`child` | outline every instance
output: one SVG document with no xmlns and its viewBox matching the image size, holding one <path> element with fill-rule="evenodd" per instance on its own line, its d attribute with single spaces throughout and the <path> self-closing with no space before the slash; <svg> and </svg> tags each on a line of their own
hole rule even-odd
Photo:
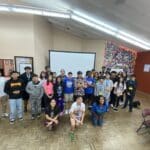
<svg viewBox="0 0 150 150">
<path fill-rule="evenodd" d="M 76 98 L 76 102 L 73 103 L 70 110 L 70 116 L 71 128 L 70 137 L 71 135 L 71 140 L 74 140 L 74 133 L 75 127 L 79 127 L 77 126 L 83 125 L 84 118 L 85 114 L 85 104 L 83 102 L 83 98 L 80 96 L 79 96 Z"/>
<path fill-rule="evenodd" d="M 116 111 L 118 111 L 118 108 L 120 100 L 123 99 L 123 94 L 126 88 L 126 83 L 125 85 L 124 78 L 121 76 L 120 75 L 119 81 L 115 82 L 114 86 L 114 90 L 115 98 L 113 105 L 114 107 L 112 108 Z"/>
<path fill-rule="evenodd" d="M 44 93 L 44 94 L 45 108 L 49 106 L 49 104 L 50 100 L 53 98 L 54 92 L 54 88 L 53 90 L 54 86 L 53 88 L 52 77 L 52 75 L 49 75 L 47 81 L 43 83 Z"/>
<path fill-rule="evenodd" d="M 93 102 L 94 92 L 95 81 L 93 77 L 92 78 L 92 74 L 91 71 L 88 71 L 87 74 L 87 76 L 85 80 L 85 99 L 86 99 L 88 104 L 91 104 Z"/>
<path fill-rule="evenodd" d="M 64 96 L 66 104 L 66 112 L 64 113 L 68 114 L 69 112 L 70 103 L 73 101 L 74 85 L 74 80 L 72 76 L 72 72 L 69 72 L 68 75 L 69 76 L 65 78 L 63 82 L 64 90 Z"/>
<path fill-rule="evenodd" d="M 32 119 L 31 117 L 32 120 L 36 118 L 35 117 L 39 118 L 41 114 L 41 101 L 43 94 L 43 89 L 42 85 L 39 80 L 38 77 L 38 75 L 34 74 L 32 77 L 32 81 L 29 82 L 26 87 L 26 91 L 29 95 L 29 98 L 31 106 L 31 115 Z"/>
<path fill-rule="evenodd" d="M 8 94 L 9 95 L 9 99 L 10 115 L 10 124 L 14 124 L 16 117 L 16 112 L 17 114 L 17 115 L 20 121 L 24 120 L 23 119 L 23 114 L 22 101 L 24 89 L 25 88 L 24 83 L 19 77 L 19 73 L 17 71 L 13 71 L 11 74 L 11 79 L 7 81 L 5 85 L 4 92 Z"/>
<path fill-rule="evenodd" d="M 110 96 L 110 94 L 113 88 L 113 83 L 111 79 L 110 78 L 110 74 L 108 71 L 106 74 L 106 79 L 104 81 L 104 88 L 105 86 L 104 96 L 106 100 L 106 105 L 109 106 Z"/>
<path fill-rule="evenodd" d="M 129 101 L 129 112 L 132 112 L 133 104 L 133 100 L 136 92 L 137 82 L 135 76 L 136 75 L 130 75 L 132 76 L 128 79 L 130 80 L 127 80 L 126 85 L 126 93 L 127 93 L 125 102 L 123 108 L 123 109 L 127 107 Z"/>
<path fill-rule="evenodd" d="M 45 124 L 48 129 L 48 130 L 52 130 L 57 124 L 58 126 L 59 121 L 58 121 L 60 110 L 58 106 L 57 107 L 55 99 L 52 99 L 49 104 L 49 105 L 46 109 L 45 114 L 46 120 Z"/>
<path fill-rule="evenodd" d="M 92 111 L 91 109 L 92 113 L 92 122 L 94 126 L 98 126 L 96 125 L 101 126 L 103 125 L 103 117 L 105 113 L 106 111 L 107 113 L 107 105 L 105 104 L 104 97 L 102 96 L 100 96 L 98 101 L 93 104 L 92 107 Z"/>
<path fill-rule="evenodd" d="M 6 113 L 7 106 L 8 98 L 7 94 L 4 92 L 4 88 L 6 81 L 5 77 L 2 77 L 2 73 L 0 70 L 0 99 L 2 106 L 2 112 L 1 117 L 8 117 L 8 113 Z"/>
<path fill-rule="evenodd" d="M 104 86 L 104 78 L 103 77 L 99 77 L 98 81 L 95 86 L 94 94 L 96 97 L 99 96 L 104 96 L 105 87 Z"/>
<path fill-rule="evenodd" d="M 84 90 L 84 80 L 82 76 L 82 72 L 80 71 L 78 71 L 77 74 L 77 78 L 75 80 L 75 88 L 74 95 L 74 99 L 75 101 L 77 96 L 82 96 L 83 97 L 85 95 Z"/>
<path fill-rule="evenodd" d="M 54 86 L 54 98 L 55 98 L 57 102 L 57 106 L 59 107 L 61 112 L 60 115 L 63 115 L 64 107 L 64 93 L 62 80 L 60 76 L 59 75 L 56 79 L 56 84 Z"/>
</svg>

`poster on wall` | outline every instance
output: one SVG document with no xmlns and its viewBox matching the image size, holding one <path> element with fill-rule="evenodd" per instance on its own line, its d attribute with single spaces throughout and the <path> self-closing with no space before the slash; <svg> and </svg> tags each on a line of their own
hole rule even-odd
<svg viewBox="0 0 150 150">
<path fill-rule="evenodd" d="M 32 72 L 34 72 L 33 63 L 33 57 L 30 57 L 18 56 L 13 57 L 15 58 L 15 66 L 16 72 L 17 70 L 20 74 L 24 73 L 24 68 L 28 66 L 32 68 Z"/>
<path fill-rule="evenodd" d="M 11 75 L 10 74 L 14 69 L 14 63 L 13 59 L 0 59 L 0 71 L 3 73 L 1 74 L 7 77 Z"/>
<path fill-rule="evenodd" d="M 134 69 L 137 53 L 135 50 L 130 49 L 120 46 L 117 45 L 110 41 L 109 40 L 106 44 L 104 60 L 104 64 L 107 68 L 111 68 L 111 70 L 124 71 L 125 71 L 129 74 L 132 74 L 134 71 Z"/>
<path fill-rule="evenodd" d="M 150 72 L 150 64 L 145 64 L 144 67 L 144 72 Z"/>
</svg>

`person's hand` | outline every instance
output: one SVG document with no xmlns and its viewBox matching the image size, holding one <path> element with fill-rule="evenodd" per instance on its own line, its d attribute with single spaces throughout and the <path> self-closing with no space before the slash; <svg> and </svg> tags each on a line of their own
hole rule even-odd
<svg viewBox="0 0 150 150">
<path fill-rule="evenodd" d="M 83 121 L 80 121 L 80 124 L 83 125 Z"/>
</svg>

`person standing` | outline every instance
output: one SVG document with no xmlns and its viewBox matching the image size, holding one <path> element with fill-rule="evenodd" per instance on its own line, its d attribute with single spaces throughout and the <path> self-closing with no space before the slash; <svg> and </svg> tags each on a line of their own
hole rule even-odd
<svg viewBox="0 0 150 150">
<path fill-rule="evenodd" d="M 66 114 L 70 113 L 69 112 L 69 109 L 70 105 L 73 101 L 74 87 L 74 80 L 72 76 L 72 72 L 69 72 L 68 75 L 69 76 L 65 78 L 63 82 L 64 92 L 65 107 L 66 108 L 65 113 Z"/>
<path fill-rule="evenodd" d="M 123 94 L 126 89 L 126 82 L 125 84 L 124 79 L 121 75 L 119 79 L 116 83 L 115 81 L 114 88 L 115 99 L 113 105 L 113 109 L 114 111 L 118 111 L 118 108 L 120 100 L 124 99 L 123 98 Z"/>
<path fill-rule="evenodd" d="M 74 99 L 75 101 L 77 96 L 82 96 L 83 98 L 85 94 L 84 89 L 84 79 L 82 75 L 82 73 L 83 72 L 79 71 L 77 73 L 77 78 L 75 78 L 75 86 L 74 95 Z"/>
<path fill-rule="evenodd" d="M 26 91 L 29 95 L 29 99 L 31 106 L 31 118 L 32 120 L 36 118 L 35 117 L 39 118 L 41 114 L 41 100 L 44 92 L 43 87 L 38 78 L 38 75 L 34 74 L 32 77 L 32 81 L 29 82 L 26 87 Z"/>
<path fill-rule="evenodd" d="M 63 115 L 64 111 L 64 92 L 62 79 L 59 75 L 56 79 L 56 83 L 54 85 L 54 97 L 57 103 L 57 105 L 60 109 L 61 112 L 60 115 Z"/>
<path fill-rule="evenodd" d="M 108 71 L 106 74 L 106 79 L 104 81 L 104 86 L 105 88 L 104 95 L 106 102 L 107 107 L 109 107 L 110 95 L 111 92 L 113 88 L 113 82 L 110 78 L 110 74 Z"/>
<path fill-rule="evenodd" d="M 87 102 L 87 104 L 91 105 L 93 102 L 94 93 L 95 81 L 93 77 L 92 78 L 92 74 L 91 71 L 88 71 L 87 73 L 87 77 L 85 79 L 85 98 Z"/>
<path fill-rule="evenodd" d="M 2 76 L 2 72 L 0 72 L 0 99 L 2 107 L 1 117 L 8 117 L 8 113 L 6 113 L 8 99 L 8 95 L 4 92 L 4 88 L 6 81 L 7 81 L 5 77 Z"/>
<path fill-rule="evenodd" d="M 17 115 L 20 121 L 23 120 L 23 115 L 22 100 L 24 89 L 25 88 L 24 83 L 19 77 L 19 73 L 17 71 L 13 71 L 11 74 L 11 79 L 7 81 L 4 88 L 4 92 L 8 94 L 9 95 L 9 99 L 10 115 L 10 124 L 14 124 L 14 123 L 16 119 L 16 112 L 17 114 Z"/>
<path fill-rule="evenodd" d="M 47 81 L 43 83 L 44 92 L 44 96 L 45 108 L 45 110 L 47 106 L 48 107 L 50 102 L 54 95 L 54 86 L 52 80 L 53 80 L 53 76 L 51 75 L 49 75 L 47 80 L 45 80 Z"/>
<path fill-rule="evenodd" d="M 32 79 L 32 71 L 31 67 L 27 66 L 24 68 L 25 72 L 24 73 L 20 75 L 20 77 L 23 81 L 25 86 L 26 87 L 29 81 L 30 82 Z M 29 98 L 29 94 L 24 90 L 23 93 L 24 107 L 24 112 L 27 112 L 27 107 Z"/>
<path fill-rule="evenodd" d="M 129 101 L 129 112 L 132 112 L 133 106 L 133 100 L 135 96 L 137 85 L 137 83 L 135 75 L 130 75 L 132 76 L 128 79 L 130 80 L 127 80 L 126 85 L 126 99 L 124 104 L 123 109 L 127 107 Z"/>
</svg>

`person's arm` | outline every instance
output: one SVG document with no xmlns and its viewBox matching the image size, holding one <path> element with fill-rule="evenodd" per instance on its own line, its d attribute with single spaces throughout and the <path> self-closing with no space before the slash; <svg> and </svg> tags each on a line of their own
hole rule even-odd
<svg viewBox="0 0 150 150">
<path fill-rule="evenodd" d="M 54 119 L 48 116 L 50 115 L 46 114 L 46 116 L 45 114 L 46 120 L 53 121 L 54 121 Z"/>
<path fill-rule="evenodd" d="M 83 124 L 84 119 L 85 115 L 85 111 L 83 111 L 82 114 L 81 120 L 81 124 Z"/>
<path fill-rule="evenodd" d="M 94 95 L 97 96 L 98 96 L 98 85 L 96 83 L 94 90 Z"/>
<path fill-rule="evenodd" d="M 28 94 L 31 94 L 32 92 L 30 88 L 30 82 L 29 82 L 26 87 L 25 89 Z"/>
<path fill-rule="evenodd" d="M 41 99 L 44 93 L 44 90 L 42 86 L 41 87 L 41 91 L 40 89 L 41 92 L 39 98 L 40 96 L 40 100 Z"/>
<path fill-rule="evenodd" d="M 5 84 L 4 88 L 4 92 L 9 95 L 10 95 L 11 91 L 10 90 L 10 84 L 8 80 Z"/>
</svg>

